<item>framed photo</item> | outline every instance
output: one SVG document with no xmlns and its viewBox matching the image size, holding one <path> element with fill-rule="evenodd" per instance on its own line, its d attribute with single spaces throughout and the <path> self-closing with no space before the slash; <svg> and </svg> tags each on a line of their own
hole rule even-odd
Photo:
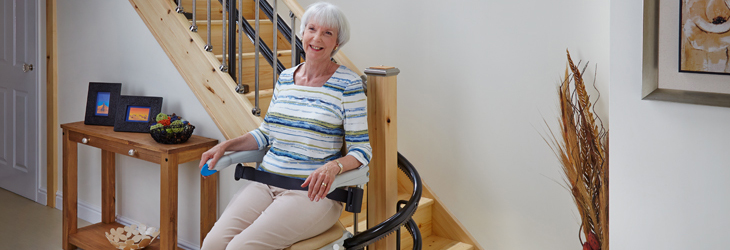
<svg viewBox="0 0 730 250">
<path fill-rule="evenodd" d="M 721 67 L 716 65 L 707 67 L 703 70 L 690 70 L 690 66 L 696 61 L 706 60 L 708 66 L 714 61 L 721 62 L 713 54 L 702 57 L 691 55 L 691 48 L 683 52 L 682 44 L 697 47 L 697 37 L 693 37 L 691 25 L 703 22 L 689 14 L 692 9 L 704 4 L 704 11 L 708 10 L 707 3 L 713 2 L 724 3 L 724 1 L 686 0 L 674 1 L 644 0 L 643 74 L 642 89 L 642 99 L 667 101 L 715 106 L 730 107 L 730 76 L 721 72 L 711 72 L 712 69 Z M 722 18 L 713 17 L 710 22 L 723 22 Z M 687 13 L 682 14 L 682 7 L 687 7 Z M 687 17 L 684 24 L 682 18 Z M 693 23 L 685 23 L 690 19 Z M 724 22 L 726 27 L 730 22 Z M 715 29 L 708 26 L 705 29 Z M 727 53 L 727 46 L 723 49 Z"/>
<path fill-rule="evenodd" d="M 711 0 L 685 0 L 680 2 L 680 22 L 679 29 L 680 35 L 679 68 L 680 72 L 730 74 L 730 54 L 728 54 L 728 48 L 730 45 L 730 17 L 728 13 L 730 9 L 725 1 Z"/>
<path fill-rule="evenodd" d="M 86 109 L 84 124 L 91 125 L 97 125 L 114 126 L 115 120 L 115 115 L 117 110 L 116 106 L 119 102 L 121 90 L 121 83 L 90 82 L 88 91 Z"/>
<path fill-rule="evenodd" d="M 151 122 L 158 113 L 160 113 L 163 99 L 162 97 L 132 96 L 121 96 L 120 99 L 114 125 L 114 131 L 121 132 L 140 132 L 149 133 L 149 129 Z"/>
</svg>

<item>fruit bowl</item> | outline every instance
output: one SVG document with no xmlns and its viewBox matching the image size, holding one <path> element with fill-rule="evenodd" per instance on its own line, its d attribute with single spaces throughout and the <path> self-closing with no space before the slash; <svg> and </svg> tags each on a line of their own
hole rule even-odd
<svg viewBox="0 0 730 250">
<path fill-rule="evenodd" d="M 160 113 L 155 117 L 155 121 L 150 125 L 150 133 L 152 137 L 156 142 L 166 144 L 177 144 L 186 142 L 191 136 L 195 127 L 187 121 L 173 113 L 171 116 L 164 113 Z"/>
<path fill-rule="evenodd" d="M 191 137 L 194 130 L 195 126 L 189 124 L 185 125 L 174 125 L 166 126 L 150 129 L 150 133 L 152 137 L 156 142 L 166 144 L 174 144 L 183 143 L 187 141 Z"/>
</svg>

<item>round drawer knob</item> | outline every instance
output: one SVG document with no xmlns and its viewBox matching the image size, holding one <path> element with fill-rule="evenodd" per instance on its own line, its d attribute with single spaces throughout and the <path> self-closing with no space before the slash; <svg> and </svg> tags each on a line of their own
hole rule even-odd
<svg viewBox="0 0 730 250">
<path fill-rule="evenodd" d="M 90 139 L 88 138 L 82 138 L 82 143 L 87 144 L 89 143 Z"/>
<path fill-rule="evenodd" d="M 128 155 L 130 156 L 134 156 L 137 152 L 135 149 L 131 149 L 128 151 Z"/>
</svg>

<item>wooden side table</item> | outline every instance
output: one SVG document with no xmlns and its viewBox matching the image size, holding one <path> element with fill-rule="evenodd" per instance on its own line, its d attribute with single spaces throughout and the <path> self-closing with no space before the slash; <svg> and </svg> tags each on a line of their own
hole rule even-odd
<svg viewBox="0 0 730 250">
<path fill-rule="evenodd" d="M 186 143 L 169 145 L 155 142 L 148 133 L 113 132 L 113 127 L 86 125 L 81 122 L 61 124 L 63 132 L 63 249 L 70 250 L 77 247 L 85 249 L 115 249 L 103 234 L 113 228 L 124 226 L 115 221 L 115 153 L 121 154 L 151 162 L 160 164 L 161 177 L 160 218 L 160 238 L 146 249 L 177 249 L 178 175 L 178 164 L 200 159 L 202 153 L 217 144 L 218 140 L 193 135 Z M 102 222 L 82 228 L 77 228 L 78 170 L 78 153 L 77 142 L 102 149 Z M 216 221 L 217 203 L 217 191 L 218 173 L 206 178 L 201 178 L 201 211 L 200 236 L 201 242 Z"/>
</svg>

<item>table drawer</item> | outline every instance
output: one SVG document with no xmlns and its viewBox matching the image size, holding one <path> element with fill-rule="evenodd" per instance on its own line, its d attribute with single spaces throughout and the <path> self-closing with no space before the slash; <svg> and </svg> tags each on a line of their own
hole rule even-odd
<svg viewBox="0 0 730 250">
<path fill-rule="evenodd" d="M 119 154 L 155 163 L 160 163 L 160 153 L 137 147 L 134 145 L 110 140 L 91 135 L 81 133 L 73 131 L 68 131 L 69 135 L 69 140 L 79 143 L 109 151 Z"/>
</svg>

